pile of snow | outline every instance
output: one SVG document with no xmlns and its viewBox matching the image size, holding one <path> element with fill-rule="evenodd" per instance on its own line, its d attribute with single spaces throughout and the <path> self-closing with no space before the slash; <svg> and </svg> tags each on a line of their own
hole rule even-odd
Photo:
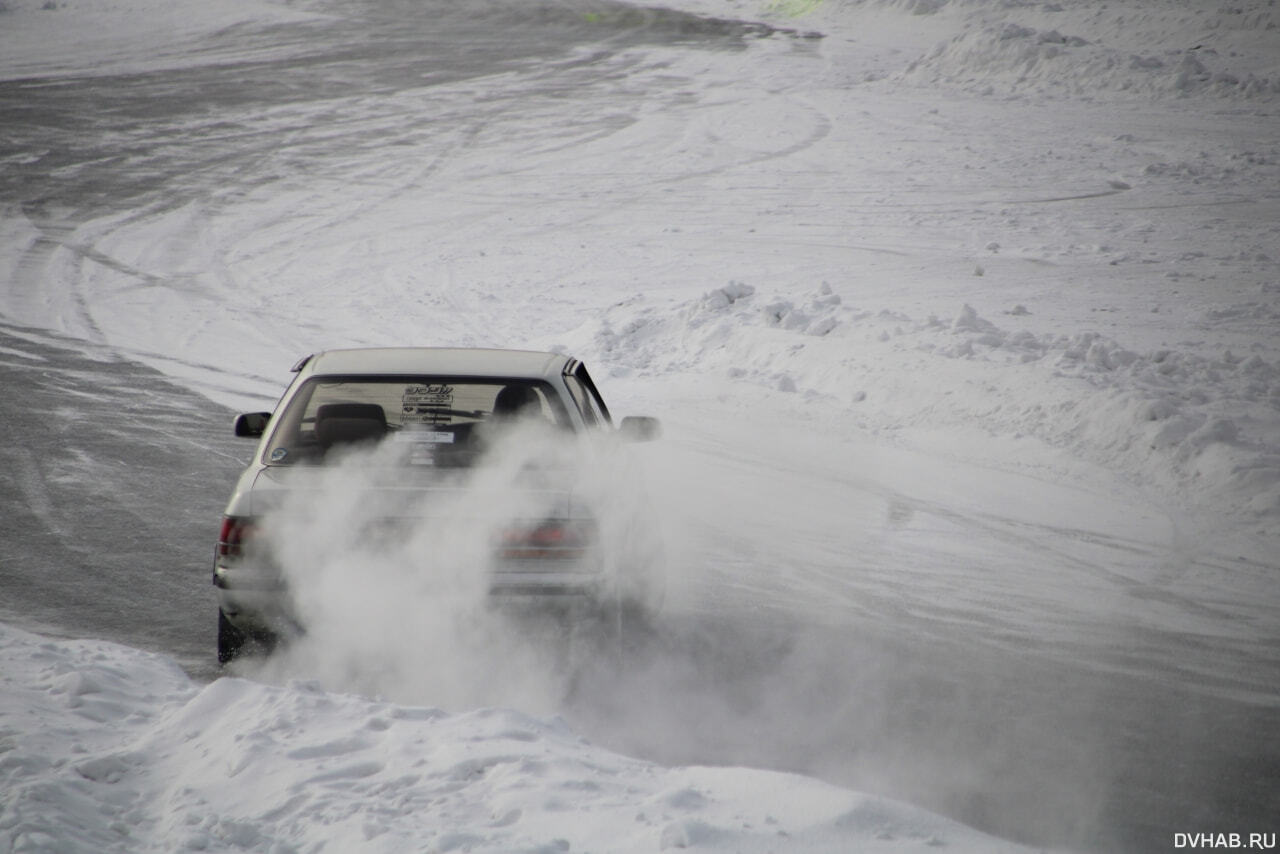
<svg viewBox="0 0 1280 854">
<path fill-rule="evenodd" d="M 901 79 L 916 84 L 943 84 L 985 94 L 1018 95 L 1029 93 L 1091 97 L 1105 91 L 1157 96 L 1203 94 L 1242 99 L 1271 98 L 1280 93 L 1280 66 L 1273 51 L 1280 36 L 1280 10 L 1263 0 L 1237 5 L 1136 3 L 1101 6 L 1068 3 L 1000 4 L 999 15 L 991 14 L 994 4 L 976 4 L 975 24 L 911 63 Z M 955 12 L 950 7 L 938 9 L 940 14 Z M 1254 49 L 1241 51 L 1242 42 Z"/>
<path fill-rule="evenodd" d="M 617 755 L 585 742 L 558 719 L 540 720 L 512 710 L 486 709 L 457 713 L 323 691 L 310 682 L 274 685 L 228 677 L 204 686 L 194 684 L 168 659 L 101 642 L 54 642 L 0 625 L 0 646 L 5 652 L 0 687 L 0 847 L 7 851 L 76 854 L 201 851 L 292 852 L 534 852 L 699 850 L 713 852 L 892 852 L 944 846 L 950 851 L 1011 852 L 1024 850 L 907 805 L 851 792 L 799 776 L 736 768 L 667 768 Z"/>
<path fill-rule="evenodd" d="M 630 374 L 662 376 L 698 368 L 826 403 L 850 413 L 858 427 L 886 436 L 908 428 L 949 429 L 976 428 L 1007 437 L 1029 436 L 1107 467 L 1140 471 L 1145 480 L 1173 493 L 1196 494 L 1272 534 L 1280 533 L 1280 366 L 1259 355 L 1242 356 L 1225 350 L 1216 359 L 1177 349 L 1137 351 L 1094 331 L 1040 334 L 1017 325 L 1030 312 L 1022 305 L 1011 306 L 997 324 L 964 304 L 952 318 L 913 318 L 898 311 L 862 309 L 848 304 L 826 283 L 801 297 L 764 296 L 749 284 L 733 281 L 694 300 L 656 306 L 641 300 L 615 305 L 600 322 L 590 322 L 572 338 L 578 349 L 598 353 L 618 377 Z M 1241 309 L 1259 326 L 1280 325 L 1276 308 L 1260 304 Z"/>
<path fill-rule="evenodd" d="M 976 94 L 1009 97 L 1035 96 L 1092 98 L 1099 95 L 1130 94 L 1150 98 L 1202 95 L 1241 101 L 1273 99 L 1280 91 L 1280 10 L 1268 0 L 1249 0 L 1237 3 L 1169 3 L 1162 0 L 1131 0 L 1106 4 L 1020 0 L 740 0 L 679 0 L 675 6 L 705 13 L 756 16 L 777 24 L 813 28 L 838 42 L 847 38 L 860 53 L 878 50 L 877 34 L 892 30 L 890 63 L 861 80 L 886 79 L 915 86 L 946 87 Z"/>
</svg>

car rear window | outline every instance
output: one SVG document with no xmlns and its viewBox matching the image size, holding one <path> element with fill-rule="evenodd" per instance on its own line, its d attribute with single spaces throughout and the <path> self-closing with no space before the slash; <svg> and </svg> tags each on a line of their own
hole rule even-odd
<svg viewBox="0 0 1280 854">
<path fill-rule="evenodd" d="M 314 377 L 298 390 L 276 422 L 264 460 L 271 465 L 288 465 L 319 462 L 335 449 L 390 439 L 411 444 L 410 462 L 454 467 L 469 464 L 480 449 L 480 425 L 520 417 L 541 418 L 553 425 L 568 427 L 570 422 L 559 398 L 549 384 L 541 381 L 497 379 L 408 378 L 401 377 Z"/>
</svg>

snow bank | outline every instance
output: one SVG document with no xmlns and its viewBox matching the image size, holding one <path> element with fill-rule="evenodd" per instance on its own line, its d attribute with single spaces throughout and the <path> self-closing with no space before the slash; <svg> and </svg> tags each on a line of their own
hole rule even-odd
<svg viewBox="0 0 1280 854">
<path fill-rule="evenodd" d="M 874 35 L 890 28 L 895 31 L 894 47 L 915 43 L 919 52 L 902 51 L 893 61 L 896 68 L 867 76 L 861 82 L 883 79 L 914 86 L 943 87 L 984 95 L 1093 98 L 1104 93 L 1160 98 L 1202 95 L 1242 101 L 1273 99 L 1280 91 L 1280 10 L 1267 0 L 1228 4 L 1206 3 L 1171 4 L 1160 0 L 1129 0 L 1105 4 L 1069 2 L 1008 2 L 1001 0 L 685 0 L 674 6 L 710 14 L 755 16 L 780 25 L 802 25 L 832 36 L 834 53 L 844 53 L 840 41 L 852 42 L 851 52 L 877 51 Z"/>
<path fill-rule="evenodd" d="M 325 692 L 311 682 L 272 685 L 228 677 L 197 687 L 168 659 L 101 642 L 49 641 L 0 625 L 0 681 L 0 846 L 8 851 L 71 854 L 201 851 L 525 852 L 702 850 L 707 851 L 914 851 L 929 845 L 962 851 L 1009 852 L 1024 850 L 909 806 L 855 793 L 794 775 L 734 768 L 667 768 L 610 753 L 581 740 L 559 719 L 541 720 L 513 710 L 484 709 L 459 714 Z"/>
<path fill-rule="evenodd" d="M 588 323 L 573 340 L 578 349 L 598 353 L 616 374 L 668 375 L 696 367 L 831 405 L 860 427 L 888 437 L 907 428 L 949 429 L 974 428 L 1012 438 L 1028 436 L 1119 471 L 1136 471 L 1163 490 L 1211 501 L 1273 534 L 1280 528 L 1280 366 L 1256 354 L 1247 357 L 1224 351 L 1215 359 L 1176 349 L 1137 351 L 1094 331 L 1042 334 L 1018 326 L 1029 310 L 1016 304 L 996 323 L 963 304 L 952 318 L 914 318 L 897 311 L 851 306 L 826 282 L 802 296 L 766 296 L 749 284 L 733 281 L 692 301 L 656 306 L 638 301 L 616 305 L 600 323 Z M 1238 309 L 1263 326 L 1277 323 L 1275 309 L 1261 304 Z"/>
<path fill-rule="evenodd" d="M 1077 4 L 949 4 L 938 9 L 938 14 L 969 12 L 973 25 L 911 63 L 900 79 L 914 84 L 954 86 L 968 91 L 1001 95 L 1062 95 L 1091 97 L 1105 91 L 1160 96 L 1208 95 L 1240 99 L 1270 99 L 1280 92 L 1280 65 L 1275 62 L 1280 41 L 1280 10 L 1263 0 L 1216 8 L 1207 4 L 1127 3 L 1104 6 Z"/>
</svg>

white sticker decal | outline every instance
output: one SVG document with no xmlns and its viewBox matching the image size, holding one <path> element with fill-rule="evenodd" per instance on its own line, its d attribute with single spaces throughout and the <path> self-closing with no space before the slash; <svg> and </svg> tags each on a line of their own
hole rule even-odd
<svg viewBox="0 0 1280 854">
<path fill-rule="evenodd" d="M 406 424 L 437 424 L 448 423 L 450 416 L 448 410 L 452 408 L 454 388 L 446 383 L 431 383 L 422 385 L 415 385 L 406 387 L 402 396 L 401 423 Z"/>
<path fill-rule="evenodd" d="M 401 442 L 435 444 L 451 444 L 455 442 L 455 434 L 447 431 L 437 431 L 418 429 L 411 429 L 395 434 L 395 440 Z"/>
</svg>

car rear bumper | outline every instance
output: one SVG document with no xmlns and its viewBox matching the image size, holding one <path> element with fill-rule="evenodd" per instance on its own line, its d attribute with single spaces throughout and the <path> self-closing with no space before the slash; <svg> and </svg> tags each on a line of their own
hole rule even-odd
<svg viewBox="0 0 1280 854">
<path fill-rule="evenodd" d="M 490 573 L 488 580 L 488 593 L 490 598 L 503 599 L 580 599 L 598 600 L 603 596 L 605 586 L 601 575 L 566 572 L 496 572 Z"/>
<path fill-rule="evenodd" d="M 236 628 L 252 634 L 280 634 L 296 630 L 298 623 L 289 606 L 288 588 L 282 578 L 264 573 L 219 565 L 214 568 L 213 579 L 219 609 Z"/>
<path fill-rule="evenodd" d="M 593 610 L 610 599 L 610 587 L 601 571 L 585 571 L 578 564 L 568 570 L 557 570 L 546 566 L 546 561 L 539 561 L 535 569 L 520 561 L 503 561 L 504 567 L 487 574 L 487 604 L 502 610 L 563 610 L 570 613 Z M 251 569 L 218 565 L 214 570 L 213 580 L 219 607 L 236 628 L 255 634 L 298 633 L 301 622 L 293 611 L 288 586 L 281 576 Z"/>
</svg>

